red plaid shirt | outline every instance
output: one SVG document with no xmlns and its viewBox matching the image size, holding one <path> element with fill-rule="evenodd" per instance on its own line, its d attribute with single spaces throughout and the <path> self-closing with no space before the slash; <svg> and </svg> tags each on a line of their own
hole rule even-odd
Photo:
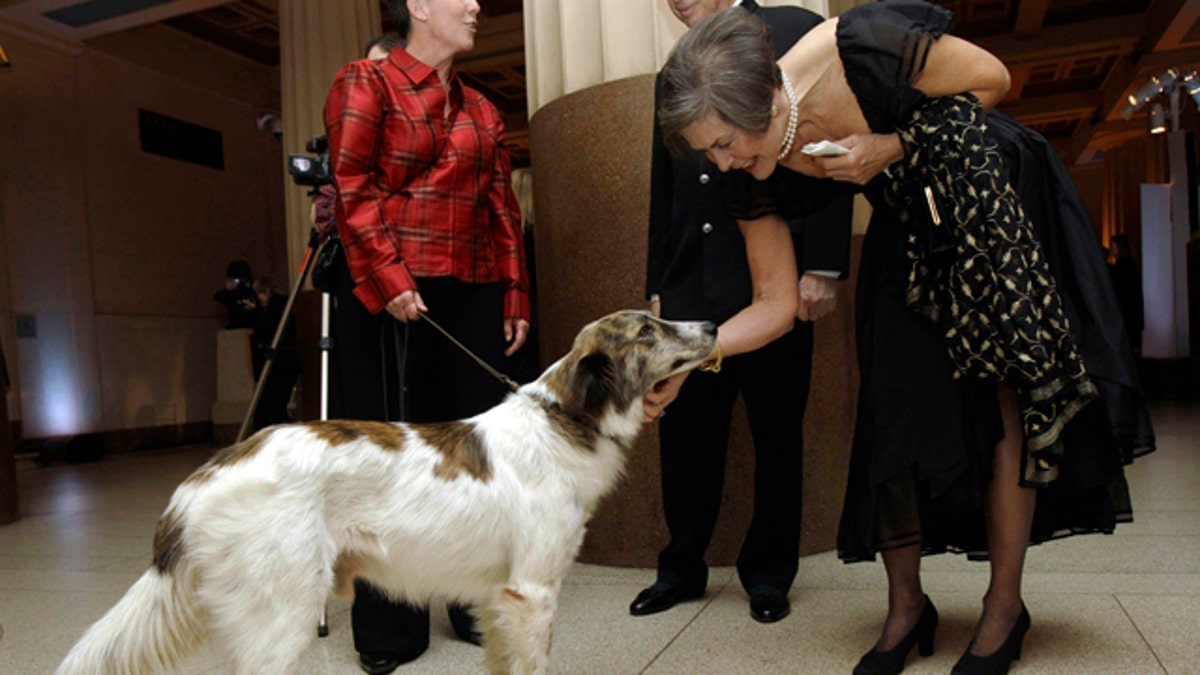
<svg viewBox="0 0 1200 675">
<path fill-rule="evenodd" d="M 530 318 L 527 271 L 519 210 L 511 185 L 511 162 L 503 144 L 504 128 L 499 111 L 478 92 L 463 85 L 456 74 L 451 78 L 449 116 L 445 115 L 447 94 L 435 70 L 397 47 L 385 61 L 355 60 L 337 74 L 325 106 L 331 168 L 338 188 L 337 227 L 355 285 L 354 293 L 373 314 L 405 290 L 418 290 L 416 279 L 449 275 L 469 283 L 505 282 L 504 317 Z"/>
</svg>

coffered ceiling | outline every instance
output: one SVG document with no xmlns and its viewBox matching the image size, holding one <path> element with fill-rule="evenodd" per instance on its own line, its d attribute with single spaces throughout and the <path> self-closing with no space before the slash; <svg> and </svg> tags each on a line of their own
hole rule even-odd
<svg viewBox="0 0 1200 675">
<path fill-rule="evenodd" d="M 1200 0 L 961 0 L 942 3 L 959 14 L 959 34 L 991 50 L 1009 66 L 1013 85 L 1001 108 L 1048 138 L 1069 162 L 1087 163 L 1095 160 L 1106 150 L 1148 133 L 1147 107 L 1126 121 L 1121 114 L 1129 96 L 1151 77 L 1174 67 L 1184 73 L 1200 68 Z M 1184 105 L 1196 105 L 1184 95 Z"/>
<path fill-rule="evenodd" d="M 1012 74 L 1013 86 L 1001 108 L 1048 137 L 1068 162 L 1088 163 L 1101 159 L 1104 151 L 1147 133 L 1146 108 L 1126 119 L 1120 114 L 1128 96 L 1153 76 L 1173 67 L 1183 72 L 1200 69 L 1200 0 L 937 0 L 958 15 L 958 34 L 986 47 L 1006 62 Z M 0 19 L 78 42 L 159 21 L 265 65 L 279 64 L 278 0 L 0 0 Z M 505 113 L 515 164 L 528 164 L 522 0 L 481 0 L 481 23 L 475 51 L 457 62 L 461 72 Z M 1184 96 L 1185 105 L 1195 105 Z"/>
</svg>

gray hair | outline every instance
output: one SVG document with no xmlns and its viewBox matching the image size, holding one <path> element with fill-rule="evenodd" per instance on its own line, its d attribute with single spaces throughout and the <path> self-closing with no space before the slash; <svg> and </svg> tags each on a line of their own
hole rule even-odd
<svg viewBox="0 0 1200 675">
<path fill-rule="evenodd" d="M 689 149 L 681 133 L 690 125 L 715 115 L 718 120 L 756 135 L 763 135 L 769 127 L 771 118 L 770 110 L 776 89 L 780 86 L 781 80 L 769 29 L 766 24 L 738 6 L 714 13 L 686 32 L 672 51 L 662 71 L 663 86 L 658 115 L 664 142 L 674 153 L 681 154 Z"/>
</svg>

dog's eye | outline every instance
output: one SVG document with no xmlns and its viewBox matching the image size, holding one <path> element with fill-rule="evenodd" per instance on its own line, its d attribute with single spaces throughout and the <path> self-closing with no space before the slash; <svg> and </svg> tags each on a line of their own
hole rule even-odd
<svg viewBox="0 0 1200 675">
<path fill-rule="evenodd" d="M 654 326 L 651 324 L 644 324 L 639 331 L 638 336 L 639 339 L 648 338 L 652 336 L 655 332 Z"/>
</svg>

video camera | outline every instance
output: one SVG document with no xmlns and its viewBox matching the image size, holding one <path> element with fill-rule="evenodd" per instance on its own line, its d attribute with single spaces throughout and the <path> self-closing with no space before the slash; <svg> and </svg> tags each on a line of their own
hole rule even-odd
<svg viewBox="0 0 1200 675">
<path fill-rule="evenodd" d="M 323 135 L 310 139 L 305 145 L 305 150 L 316 155 L 289 155 L 288 162 L 288 172 L 296 185 L 315 188 L 333 182 L 330 166 L 327 137 Z"/>
</svg>

